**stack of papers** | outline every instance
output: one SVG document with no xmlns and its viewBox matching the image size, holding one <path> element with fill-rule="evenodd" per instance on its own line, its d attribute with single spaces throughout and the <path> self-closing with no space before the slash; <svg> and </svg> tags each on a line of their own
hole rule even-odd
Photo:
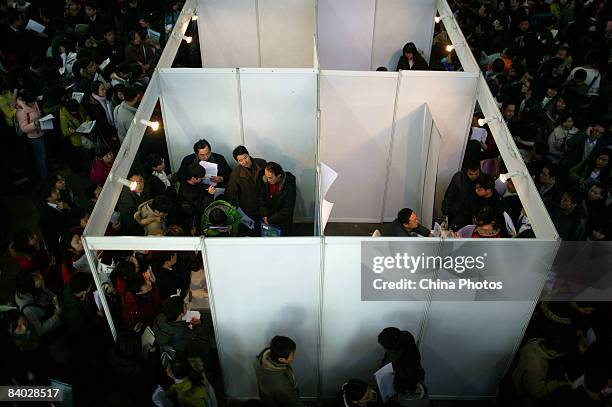
<svg viewBox="0 0 612 407">
<path fill-rule="evenodd" d="M 41 130 L 50 130 L 54 129 L 53 121 L 51 120 L 55 117 L 51 114 L 49 114 L 39 119 L 40 126 Z"/>
<path fill-rule="evenodd" d="M 81 103 L 82 100 L 84 96 L 84 93 L 82 92 L 73 92 L 71 96 L 71 99 L 73 99 L 80 103 Z"/>
<path fill-rule="evenodd" d="M 192 310 L 188 310 L 184 315 L 182 319 L 183 320 L 187 322 L 189 322 L 193 319 L 199 320 L 201 316 L 201 313 L 198 311 Z"/>
<path fill-rule="evenodd" d="M 99 66 L 99 68 L 102 72 L 110 63 L 110 58 L 106 58 Z"/>
<path fill-rule="evenodd" d="M 160 39 L 161 35 L 160 33 L 156 31 L 149 28 L 147 31 L 147 35 L 149 39 L 152 44 L 159 44 Z"/>
<path fill-rule="evenodd" d="M 87 121 L 81 124 L 76 130 L 77 133 L 81 133 L 86 134 L 90 133 L 93 129 L 96 123 L 95 119 L 92 121 Z"/>
<path fill-rule="evenodd" d="M 216 184 L 215 182 L 211 181 L 210 177 L 215 176 L 217 176 L 218 172 L 218 165 L 214 163 L 212 163 L 205 161 L 200 161 L 200 165 L 205 169 L 206 173 L 204 180 L 201 182 L 207 185 L 215 186 Z"/>
<path fill-rule="evenodd" d="M 27 30 L 39 33 L 43 33 L 44 32 L 46 27 L 43 25 L 31 19 L 30 19 L 27 24 L 25 28 Z"/>
</svg>

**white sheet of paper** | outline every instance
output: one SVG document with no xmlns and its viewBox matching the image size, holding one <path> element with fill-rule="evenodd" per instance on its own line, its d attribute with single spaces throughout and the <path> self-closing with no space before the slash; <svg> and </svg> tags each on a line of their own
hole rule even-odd
<svg viewBox="0 0 612 407">
<path fill-rule="evenodd" d="M 141 344 L 143 348 L 147 345 L 153 345 L 155 341 L 155 337 L 154 333 L 151 328 L 148 325 L 143 332 L 141 336 Z"/>
<path fill-rule="evenodd" d="M 396 392 L 393 385 L 394 373 L 392 363 L 388 363 L 373 374 L 376 380 L 382 401 L 385 403 L 391 398 L 396 395 Z"/>
<path fill-rule="evenodd" d="M 215 190 L 214 195 L 213 193 L 215 199 L 220 195 L 224 194 L 225 190 L 225 188 L 215 188 Z"/>
<path fill-rule="evenodd" d="M 99 66 L 99 69 L 102 70 L 104 70 L 110 63 L 110 58 L 106 58 Z"/>
<path fill-rule="evenodd" d="M 435 222 L 433 232 L 433 237 L 441 237 L 442 233 L 442 229 L 441 225 L 437 222 Z"/>
<path fill-rule="evenodd" d="M 50 130 L 54 129 L 53 121 L 51 120 L 55 117 L 51 114 L 49 114 L 39 119 L 40 126 L 41 130 Z"/>
<path fill-rule="evenodd" d="M 497 192 L 500 196 L 503 196 L 507 190 L 507 187 L 506 183 L 505 183 L 498 178 L 495 182 L 495 188 Z"/>
<path fill-rule="evenodd" d="M 51 114 L 49 114 L 39 119 L 40 123 L 41 122 L 53 119 L 55 117 Z"/>
<path fill-rule="evenodd" d="M 96 123 L 95 119 L 92 121 L 87 121 L 81 124 L 76 130 L 77 133 L 82 133 L 86 134 L 90 133 L 93 129 Z"/>
<path fill-rule="evenodd" d="M 200 161 L 200 165 L 206 170 L 206 174 L 203 183 L 209 185 L 215 186 L 216 184 L 217 183 L 211 181 L 209 177 L 216 176 L 217 176 L 218 172 L 218 165 L 214 163 L 212 163 L 205 161 Z"/>
<path fill-rule="evenodd" d="M 82 272 L 86 272 L 91 273 L 91 270 L 89 266 L 89 263 L 85 254 L 83 254 L 78 260 L 73 263 L 73 265 L 77 271 Z"/>
<path fill-rule="evenodd" d="M 100 298 L 99 292 L 97 290 L 93 292 L 93 298 L 96 305 L 99 310 L 102 310 L 102 304 Z"/>
<path fill-rule="evenodd" d="M 471 135 L 470 136 L 470 140 L 475 140 L 483 143 L 486 142 L 487 136 L 487 132 L 485 129 L 477 127 L 472 127 Z"/>
<path fill-rule="evenodd" d="M 324 231 L 334 205 L 335 204 L 327 201 L 328 200 L 323 200 L 322 207 L 322 221 L 321 230 Z"/>
<path fill-rule="evenodd" d="M 80 103 L 81 103 L 82 100 L 84 96 L 84 93 L 82 92 L 73 92 L 71 96 L 71 99 L 73 99 Z"/>
<path fill-rule="evenodd" d="M 338 176 L 338 173 L 336 172 L 330 167 L 323 163 L 321 163 L 320 166 L 322 189 L 322 194 L 323 200 L 326 196 L 327 192 Z"/>
<path fill-rule="evenodd" d="M 159 44 L 159 42 L 161 35 L 160 33 L 156 31 L 149 28 L 147 31 L 147 35 L 150 40 L 155 43 Z"/>
<path fill-rule="evenodd" d="M 503 214 L 506 225 L 507 230 L 509 234 L 513 237 L 517 234 L 515 226 L 511 218 L 508 214 L 508 213 L 504 211 Z"/>
<path fill-rule="evenodd" d="M 254 220 L 249 217 L 239 206 L 236 211 L 240 214 L 241 218 L 240 222 L 252 230 L 255 226 L 255 224 Z"/>
<path fill-rule="evenodd" d="M 198 320 L 200 319 L 201 315 L 201 314 L 199 311 L 195 310 L 190 310 L 186 312 L 182 319 L 183 320 L 187 322 L 191 321 L 194 318 Z"/>
<path fill-rule="evenodd" d="M 31 19 L 30 19 L 27 24 L 25 28 L 27 30 L 33 31 L 39 33 L 43 33 L 46 27 L 43 25 Z"/>
</svg>

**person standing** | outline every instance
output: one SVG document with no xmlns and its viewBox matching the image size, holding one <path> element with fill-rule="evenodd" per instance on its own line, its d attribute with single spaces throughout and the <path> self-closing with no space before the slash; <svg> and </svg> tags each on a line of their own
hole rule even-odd
<svg viewBox="0 0 612 407">
<path fill-rule="evenodd" d="M 236 206 L 241 208 L 257 225 L 259 222 L 259 212 L 257 198 L 257 190 L 267 163 L 264 159 L 251 157 L 245 146 L 238 146 L 233 151 L 233 156 L 239 165 L 234 168 L 231 172 L 227 188 L 225 192 L 227 200 Z"/>
<path fill-rule="evenodd" d="M 32 90 L 27 90 L 22 92 L 17 101 L 17 110 L 16 117 L 20 131 L 27 137 L 28 142 L 32 148 L 36 166 L 39 176 L 43 179 L 48 176 L 47 165 L 47 153 L 44 136 L 44 132 L 41 128 L 40 120 L 41 116 L 41 112 L 37 103 L 37 96 Z"/>
</svg>

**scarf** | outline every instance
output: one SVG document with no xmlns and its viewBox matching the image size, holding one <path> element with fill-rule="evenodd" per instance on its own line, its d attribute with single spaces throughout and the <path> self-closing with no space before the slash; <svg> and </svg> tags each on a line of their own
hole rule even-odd
<svg viewBox="0 0 612 407">
<path fill-rule="evenodd" d="M 92 97 L 97 101 L 98 101 L 104 110 L 107 118 L 108 123 L 113 127 L 115 127 L 114 119 L 113 114 L 112 108 L 110 102 L 104 97 L 99 96 L 92 93 Z"/>
</svg>

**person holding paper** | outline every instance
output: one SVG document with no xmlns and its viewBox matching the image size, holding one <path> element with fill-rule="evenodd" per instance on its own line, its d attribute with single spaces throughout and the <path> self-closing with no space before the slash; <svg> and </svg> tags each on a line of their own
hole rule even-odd
<svg viewBox="0 0 612 407">
<path fill-rule="evenodd" d="M 150 171 L 149 175 L 144 178 L 150 188 L 152 196 L 155 196 L 163 194 L 174 200 L 176 197 L 176 190 L 172 184 L 171 180 L 174 176 L 166 174 L 165 169 L 166 169 L 165 160 L 159 153 L 152 153 L 148 155 L 147 160 L 148 167 Z"/>
<path fill-rule="evenodd" d="M 101 82 L 96 80 L 92 83 L 90 88 L 91 94 L 90 98 L 86 105 L 86 107 L 92 119 L 96 120 L 96 128 L 100 133 L 104 141 L 111 149 L 116 150 L 118 149 L 118 140 L 116 134 L 115 124 L 113 114 L 113 107 L 112 103 L 107 97 L 107 90 L 105 85 Z"/>
<path fill-rule="evenodd" d="M 234 168 L 231 172 L 225 193 L 227 200 L 236 206 L 241 208 L 247 216 L 249 216 L 258 226 L 260 217 L 257 196 L 258 188 L 262 178 L 264 169 L 267 163 L 264 159 L 251 157 L 245 146 L 238 146 L 233 151 L 233 156 L 239 165 Z"/>
<path fill-rule="evenodd" d="M 92 160 L 91 155 L 84 146 L 83 140 L 87 140 L 85 144 L 90 148 L 93 148 L 93 141 L 87 136 L 76 131 L 83 123 L 91 120 L 84 107 L 74 99 L 70 99 L 60 108 L 60 125 L 63 136 L 69 140 L 73 154 L 71 155 L 73 168 L 76 170 L 83 170 L 88 171 Z"/>
<path fill-rule="evenodd" d="M 124 43 L 119 40 L 113 28 L 110 26 L 102 27 L 102 31 L 104 39 L 98 44 L 96 51 L 99 53 L 101 60 L 110 59 L 108 70 L 104 69 L 104 71 L 109 72 L 114 71 L 117 65 L 121 64 L 124 60 L 124 55 L 125 47 Z"/>
<path fill-rule="evenodd" d="M 126 288 L 122 295 L 122 318 L 123 322 L 127 328 L 132 329 L 139 324 L 143 326 L 150 325 L 161 310 L 161 301 L 160 292 L 151 280 L 149 271 L 142 273 L 137 272 L 128 276 L 126 280 Z"/>
<path fill-rule="evenodd" d="M 178 195 L 178 199 L 180 207 L 180 211 L 188 230 L 197 225 L 196 220 L 199 220 L 203 209 L 211 203 L 214 199 L 215 187 L 204 185 L 202 182 L 206 174 L 205 168 L 196 163 L 192 163 L 187 170 L 187 179 L 180 184 Z"/>
<path fill-rule="evenodd" d="M 270 225 L 276 225 L 280 227 L 283 235 L 288 235 L 291 229 L 296 198 L 296 179 L 294 175 L 289 172 L 284 171 L 278 163 L 273 162 L 269 162 L 264 169 L 263 181 L 260 185 L 259 192 L 259 206 L 260 214 L 263 224 Z"/>
<path fill-rule="evenodd" d="M 154 65 L 156 62 L 156 53 L 154 48 L 147 44 L 143 43 L 141 35 L 136 31 L 130 31 L 128 35 L 129 43 L 125 50 L 125 62 L 128 64 L 139 64 L 145 74 L 150 74 Z"/>
<path fill-rule="evenodd" d="M 129 181 L 138 183 L 136 188 L 133 192 L 127 187 L 122 190 L 117 207 L 121 215 L 122 230 L 125 235 L 130 236 L 143 236 L 143 229 L 134 218 L 134 214 L 139 206 L 150 199 L 150 193 L 148 188 L 146 186 L 143 178 L 139 171 L 133 171 L 129 177 Z"/>
<path fill-rule="evenodd" d="M 205 139 L 201 139 L 195 143 L 193 148 L 194 153 L 184 157 L 177 173 L 178 182 L 183 182 L 187 177 L 187 171 L 191 164 L 203 161 L 215 164 L 217 164 L 217 176 L 211 177 L 211 181 L 216 183 L 218 188 L 224 188 L 230 176 L 231 170 L 225 158 L 220 154 L 212 152 L 212 148 L 209 142 Z"/>
<path fill-rule="evenodd" d="M 47 154 L 44 137 L 44 133 L 41 129 L 41 125 L 40 120 L 41 116 L 41 112 L 37 103 L 37 95 L 31 90 L 23 90 L 17 100 L 17 110 L 16 117 L 19 124 L 19 128 L 25 135 L 33 151 L 37 170 L 41 178 L 46 178 L 48 174 L 47 165 Z"/>
</svg>

